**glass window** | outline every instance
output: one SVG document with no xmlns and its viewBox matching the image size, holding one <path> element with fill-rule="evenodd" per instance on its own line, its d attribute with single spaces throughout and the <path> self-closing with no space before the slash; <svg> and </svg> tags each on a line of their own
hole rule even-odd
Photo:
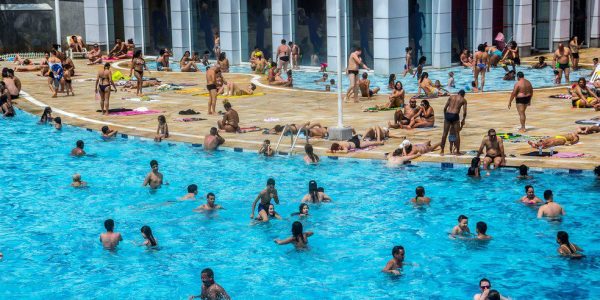
<svg viewBox="0 0 600 300">
<path fill-rule="evenodd" d="M 171 24 L 170 5 L 168 0 L 144 0 L 144 23 L 145 31 L 144 35 L 145 39 L 144 52 L 146 54 L 157 54 L 160 49 L 168 48 L 170 49 L 172 44 L 171 29 Z"/>
<path fill-rule="evenodd" d="M 56 35 L 55 33 L 56 27 L 54 10 L 27 11 L 15 10 L 11 11 L 10 10 L 0 11 L 0 53 L 4 53 L 25 51 L 46 51 L 51 45 L 56 43 Z M 54 7 L 54 1 L 40 1 L 37 3 L 44 3 Z"/>
<path fill-rule="evenodd" d="M 427 65 L 432 64 L 432 47 L 431 40 L 432 42 L 431 27 L 431 0 L 409 0 L 409 46 L 413 48 L 413 66 L 416 66 L 420 57 L 424 55 L 427 59 Z"/>
<path fill-rule="evenodd" d="M 299 65 L 318 65 L 327 59 L 327 51 L 326 12 L 326 0 L 296 0 L 295 36 L 293 42 L 299 46 L 300 50 L 300 54 Z"/>
<path fill-rule="evenodd" d="M 248 26 L 248 51 L 251 52 L 257 47 L 262 51 L 267 59 L 272 56 L 272 41 L 271 18 L 271 0 L 248 0 L 248 4 L 247 8 L 248 12 L 248 18 L 247 22 Z M 250 53 L 247 53 L 242 56 L 245 61 L 249 61 Z"/>
<path fill-rule="evenodd" d="M 208 50 L 214 58 L 214 45 L 215 35 L 218 31 L 219 25 L 219 9 L 218 0 L 192 0 L 192 43 L 192 48 L 194 52 L 197 52 L 201 55 Z"/>
<path fill-rule="evenodd" d="M 349 29 L 350 44 L 348 56 L 352 52 L 355 47 L 362 47 L 362 57 L 363 61 L 368 67 L 372 68 L 374 59 L 373 52 L 373 1 L 357 0 L 352 0 L 350 7 L 351 11 L 349 23 L 350 24 Z"/>
</svg>

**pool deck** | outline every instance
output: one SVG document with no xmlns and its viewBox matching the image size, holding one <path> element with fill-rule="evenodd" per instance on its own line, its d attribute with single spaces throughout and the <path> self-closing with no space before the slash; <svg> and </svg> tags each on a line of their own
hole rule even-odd
<svg viewBox="0 0 600 300">
<path fill-rule="evenodd" d="M 43 106 L 52 106 L 55 116 L 61 116 L 63 123 L 98 130 L 106 123 L 124 134 L 153 138 L 157 125 L 157 115 L 117 116 L 103 116 L 97 112 L 99 104 L 94 98 L 94 81 L 83 81 L 83 79 L 94 79 L 101 66 L 86 66 L 87 60 L 75 60 L 77 77 L 73 77 L 73 86 L 76 96 L 68 97 L 61 93 L 57 98 L 51 98 L 45 79 L 34 73 L 20 72 L 16 73 L 23 83 L 23 91 L 33 98 L 22 97 L 14 101 L 18 107 L 34 114 L 41 114 Z M 265 82 L 266 78 L 253 75 L 225 73 L 224 78 L 240 84 L 247 84 L 252 81 L 261 83 L 256 91 L 265 95 L 239 98 L 229 100 L 240 115 L 241 127 L 258 126 L 262 128 L 270 128 L 277 124 L 300 123 L 308 121 L 319 122 L 325 126 L 335 126 L 337 122 L 337 94 L 331 93 L 269 87 Z M 202 143 L 202 139 L 222 116 L 207 116 L 207 97 L 188 94 L 178 94 L 173 91 L 156 93 L 157 102 L 132 102 L 121 98 L 135 96 L 133 91 L 122 91 L 120 87 L 118 92 L 111 94 L 111 108 L 130 108 L 145 107 L 163 112 L 166 117 L 173 140 L 194 143 Z M 462 151 L 477 150 L 488 129 L 493 128 L 498 132 L 517 132 L 519 125 L 518 115 L 514 106 L 510 111 L 506 108 L 510 92 L 491 92 L 465 95 L 468 102 L 468 114 L 465 127 L 461 132 Z M 535 89 L 532 105 L 527 111 L 527 135 L 538 136 L 555 136 L 574 131 L 578 126 L 574 121 L 600 116 L 600 112 L 589 109 L 573 109 L 569 100 L 548 98 L 552 94 L 566 93 L 566 87 Z M 526 142 L 516 143 L 504 142 L 508 165 L 517 166 L 524 163 L 532 167 L 582 169 L 591 169 L 600 163 L 600 158 L 597 153 L 600 142 L 600 134 L 581 135 L 581 142 L 572 146 L 556 147 L 554 151 L 584 153 L 584 157 L 565 159 L 566 158 L 529 157 L 520 155 L 534 150 Z M 388 120 L 393 120 L 393 111 L 375 112 L 363 112 L 364 108 L 387 102 L 387 94 L 359 103 L 344 103 L 344 125 L 350 125 L 359 132 L 376 125 L 386 126 Z M 443 109 L 447 96 L 430 100 L 436 114 L 436 126 L 430 129 L 392 130 L 392 136 L 406 136 L 413 144 L 427 141 L 440 142 L 443 124 Z M 221 133 L 226 140 L 225 146 L 257 150 L 264 139 L 269 138 L 274 148 L 279 137 L 275 135 L 263 135 L 260 131 L 241 134 Z M 193 83 L 205 93 L 205 73 L 175 73 L 154 71 L 148 76 L 157 77 L 165 83 Z M 384 159 L 384 153 L 392 152 L 402 140 L 392 137 L 384 145 L 371 150 L 337 155 L 343 157 Z M 441 156 L 436 152 L 419 157 L 415 162 L 469 163 L 472 155 L 455 156 L 449 155 Z M 582 64 L 591 64 L 591 58 L 600 56 L 600 49 L 582 49 Z M 317 154 L 324 155 L 332 141 L 311 139 Z M 208 120 L 192 122 L 178 122 L 173 119 L 183 117 L 200 117 Z M 177 112 L 191 108 L 202 114 L 182 117 Z M 290 137 L 283 139 L 279 150 L 288 152 L 290 148 Z M 304 140 L 299 140 L 295 153 L 303 153 Z M 222 110 L 222 100 L 227 97 L 218 97 L 217 111 Z M 0 61 L 0 66 L 13 67 L 12 63 Z M 266 118 L 279 118 L 278 122 L 265 122 Z M 501 79 L 487 78 L 487 82 Z M 120 70 L 127 75 L 129 70 Z"/>
</svg>

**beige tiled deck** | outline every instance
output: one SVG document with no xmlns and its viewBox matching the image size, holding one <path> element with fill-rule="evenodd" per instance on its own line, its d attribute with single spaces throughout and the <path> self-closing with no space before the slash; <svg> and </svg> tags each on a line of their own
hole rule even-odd
<svg viewBox="0 0 600 300">
<path fill-rule="evenodd" d="M 59 94 L 58 98 L 52 99 L 44 78 L 39 77 L 36 73 L 16 73 L 23 83 L 23 90 L 42 103 L 75 115 L 61 115 L 64 123 L 98 129 L 105 123 L 111 123 L 123 133 L 148 137 L 152 137 L 157 125 L 156 115 L 126 116 L 103 116 L 95 111 L 100 108 L 94 97 L 94 81 L 77 82 L 81 79 L 94 78 L 101 66 L 88 66 L 79 59 L 76 63 L 78 76 L 74 77 L 75 97 L 68 97 Z M 337 124 L 337 99 L 335 94 L 295 90 L 285 90 L 259 86 L 257 91 L 266 95 L 229 100 L 240 115 L 242 127 L 256 126 L 271 127 L 276 124 L 301 123 L 309 120 L 321 122 L 325 127 Z M 121 100 L 122 97 L 134 97 L 133 92 L 120 91 L 111 95 L 111 108 L 134 108 L 142 106 L 162 111 L 167 118 L 173 140 L 198 143 L 221 116 L 206 116 L 207 97 L 177 94 L 173 92 L 158 93 L 159 102 L 143 103 Z M 466 125 L 461 134 L 463 151 L 474 150 L 478 148 L 482 138 L 489 128 L 495 128 L 499 132 L 517 132 L 518 116 L 515 108 L 507 110 L 508 92 L 497 93 L 467 94 L 468 114 Z M 562 134 L 576 130 L 575 120 L 600 116 L 600 112 L 587 109 L 571 109 L 570 101 L 548 98 L 549 95 L 566 92 L 564 87 L 536 90 L 532 104 L 528 111 L 527 127 L 532 127 L 528 134 L 538 136 Z M 557 151 L 586 153 L 586 157 L 569 159 L 524 157 L 519 154 L 534 150 L 525 143 L 505 143 L 506 154 L 516 156 L 507 158 L 508 165 L 518 165 L 524 162 L 530 166 L 560 168 L 589 169 L 600 163 L 600 158 L 597 152 L 600 145 L 600 134 L 581 136 L 581 143 L 567 147 L 556 147 Z M 387 96 L 383 95 L 357 104 L 344 104 L 344 123 L 352 126 L 359 132 L 374 125 L 384 126 L 393 116 L 393 111 L 370 113 L 361 112 L 364 107 L 386 102 Z M 430 140 L 436 142 L 440 140 L 443 122 L 442 113 L 446 97 L 430 100 L 436 114 L 436 127 L 428 130 L 394 130 L 393 135 L 405 135 L 414 143 Z M 225 146 L 257 149 L 264 138 L 269 138 L 274 145 L 278 137 L 264 135 L 259 132 L 242 134 L 223 134 L 227 141 Z M 197 83 L 201 89 L 205 86 L 205 73 L 179 73 L 153 72 L 148 76 L 155 76 L 168 83 Z M 373 150 L 345 155 L 353 157 L 382 159 L 385 152 L 391 152 L 399 144 L 399 140 L 391 139 L 385 145 Z M 440 156 L 436 152 L 420 157 L 417 161 L 469 162 L 470 156 Z M 203 113 L 198 116 L 209 120 L 185 123 L 172 120 L 181 117 L 177 112 L 189 108 Z M 35 114 L 41 113 L 42 107 L 22 98 L 16 101 L 18 107 Z M 225 79 L 244 84 L 250 82 L 252 75 L 225 74 Z M 599 57 L 600 49 L 582 50 L 582 63 L 591 63 L 591 57 Z M 321 155 L 331 142 L 322 140 L 311 140 Z M 280 122 L 268 123 L 263 120 L 268 117 L 279 118 Z M 281 148 L 286 151 L 289 147 L 289 138 L 282 143 Z M 218 98 L 217 110 L 222 110 L 222 97 Z M 9 62 L 1 62 L 0 66 L 10 66 Z M 298 146 L 303 147 L 303 140 Z"/>
</svg>

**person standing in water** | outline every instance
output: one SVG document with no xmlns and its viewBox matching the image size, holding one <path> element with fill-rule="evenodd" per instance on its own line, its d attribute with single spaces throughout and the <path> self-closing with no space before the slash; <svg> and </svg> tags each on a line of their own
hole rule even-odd
<svg viewBox="0 0 600 300">
<path fill-rule="evenodd" d="M 279 200 L 277 192 L 275 188 L 275 181 L 272 177 L 267 180 L 267 185 L 265 189 L 260 192 L 254 201 L 252 205 L 252 212 L 250 218 L 254 220 L 255 211 L 257 202 L 260 200 L 260 205 L 259 203 L 258 210 L 259 216 L 263 219 L 268 219 L 268 208 L 270 204 L 272 198 L 276 204 L 279 204 Z"/>
<path fill-rule="evenodd" d="M 358 83 L 359 79 L 358 77 L 359 71 L 359 67 L 363 66 L 366 70 L 370 70 L 362 61 L 361 55 L 363 50 L 359 47 L 357 47 L 354 52 L 352 52 L 349 58 L 347 68 L 347 72 L 349 81 L 349 85 L 348 89 L 346 93 L 346 101 L 350 100 L 350 95 L 352 94 L 355 103 L 359 103 L 358 96 L 359 96 L 358 92 L 359 88 Z"/>
<path fill-rule="evenodd" d="M 303 226 L 301 222 L 295 221 L 292 225 L 292 236 L 287 238 L 283 240 L 276 239 L 273 241 L 279 245 L 283 245 L 291 243 L 297 248 L 307 248 L 308 241 L 308 237 L 312 236 L 314 233 L 310 231 L 303 232 Z"/>
<path fill-rule="evenodd" d="M 526 128 L 525 124 L 526 120 L 526 116 L 525 112 L 527 107 L 531 105 L 531 101 L 533 94 L 533 90 L 531 82 L 524 78 L 523 72 L 518 72 L 517 75 L 518 80 L 515 84 L 508 103 L 508 109 L 510 110 L 512 104 L 512 100 L 516 98 L 516 105 L 519 116 L 521 128 L 520 127 L 519 132 L 526 132 Z"/>
<path fill-rule="evenodd" d="M 544 193 L 544 198 L 547 202 L 538 209 L 537 218 L 547 217 L 552 218 L 560 217 L 566 214 L 563 208 L 553 200 L 553 192 L 550 190 L 546 190 Z"/>
<path fill-rule="evenodd" d="M 100 240 L 102 244 L 105 249 L 114 249 L 119 243 L 119 242 L 123 240 L 121 234 L 118 232 L 114 232 L 114 220 L 110 219 L 107 219 L 104 223 L 105 228 L 106 232 L 101 234 L 100 236 Z"/>
<path fill-rule="evenodd" d="M 562 43 L 558 43 L 558 49 L 554 52 L 553 61 L 553 68 L 555 71 L 558 67 L 558 82 L 560 85 L 562 78 L 563 71 L 564 73 L 567 84 L 570 82 L 569 78 L 570 68 L 569 64 L 572 54 L 570 49 L 565 47 Z"/>
<path fill-rule="evenodd" d="M 163 174 L 159 172 L 159 168 L 158 163 L 156 160 L 151 160 L 150 165 L 152 170 L 147 175 L 143 183 L 143 187 L 149 185 L 151 189 L 156 189 L 161 187 L 163 183 Z"/>
<path fill-rule="evenodd" d="M 400 275 L 400 273 L 397 269 L 401 269 L 404 264 L 405 252 L 404 247 L 402 246 L 394 246 L 392 250 L 392 254 L 393 258 L 389 260 L 385 267 L 381 270 L 383 271 L 381 272 L 388 273 L 395 275 Z"/>
<path fill-rule="evenodd" d="M 206 268 L 201 271 L 201 275 L 202 285 L 201 294 L 196 296 L 193 295 L 188 298 L 190 300 L 197 298 L 204 300 L 229 300 L 231 299 L 223 287 L 216 283 L 214 279 L 214 273 L 212 269 Z"/>
<path fill-rule="evenodd" d="M 152 231 L 150 227 L 146 225 L 144 225 L 141 229 L 141 234 L 144 239 L 144 241 L 143 245 L 149 247 L 153 247 L 157 246 L 157 241 L 154 237 Z"/>
</svg>

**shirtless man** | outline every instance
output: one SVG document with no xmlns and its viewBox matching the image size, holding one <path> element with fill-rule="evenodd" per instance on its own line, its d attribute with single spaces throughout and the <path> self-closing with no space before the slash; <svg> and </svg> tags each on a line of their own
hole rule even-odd
<svg viewBox="0 0 600 300">
<path fill-rule="evenodd" d="M 223 116 L 224 119 L 217 121 L 218 129 L 227 132 L 236 132 L 240 131 L 239 124 L 239 117 L 238 112 L 234 110 L 229 102 L 225 102 L 224 105 L 226 112 Z"/>
<path fill-rule="evenodd" d="M 221 145 L 225 142 L 225 139 L 219 135 L 218 130 L 216 127 L 212 127 L 209 134 L 204 137 L 204 142 L 203 147 L 205 151 L 210 151 L 215 150 Z"/>
<path fill-rule="evenodd" d="M 286 40 L 282 38 L 281 43 L 277 49 L 276 59 L 278 64 L 278 68 L 284 70 L 282 71 L 287 72 L 289 63 L 290 62 L 291 48 L 286 44 Z"/>
<path fill-rule="evenodd" d="M 570 82 L 569 77 L 570 69 L 569 64 L 571 55 L 571 49 L 564 47 L 562 43 L 558 43 L 558 49 L 554 52 L 553 61 L 553 69 L 556 70 L 558 64 L 559 71 L 558 78 L 558 83 L 560 84 L 562 77 L 564 71 L 566 82 L 568 83 Z"/>
<path fill-rule="evenodd" d="M 416 105 L 417 101 L 413 98 L 410 98 L 408 106 L 404 105 L 404 112 L 400 109 L 396 110 L 394 114 L 394 121 L 388 121 L 388 127 L 393 129 L 404 128 L 404 126 L 408 126 L 413 118 L 421 111 L 421 107 Z"/>
<path fill-rule="evenodd" d="M 114 232 L 114 221 L 111 219 L 107 219 L 104 223 L 105 228 L 106 232 L 101 234 L 100 236 L 100 240 L 102 244 L 105 249 L 114 249 L 119 243 L 119 242 L 123 240 L 121 234 L 118 232 Z"/>
<path fill-rule="evenodd" d="M 161 187 L 163 183 L 163 174 L 158 171 L 159 169 L 158 162 L 155 160 L 151 160 L 150 165 L 152 170 L 147 175 L 143 183 L 143 187 L 149 185 L 151 189 L 156 189 Z"/>
<path fill-rule="evenodd" d="M 528 185 L 526 186 L 525 187 L 526 195 L 522 197 L 519 201 L 527 205 L 535 205 L 540 204 L 544 202 L 535 195 L 533 186 L 529 185 Z"/>
<path fill-rule="evenodd" d="M 403 149 L 397 148 L 399 149 L 395 149 L 393 153 L 387 157 L 388 163 L 390 166 L 401 165 L 409 162 L 412 160 L 417 158 L 421 156 L 422 155 L 420 153 L 404 155 L 404 153 Z"/>
<path fill-rule="evenodd" d="M 392 250 L 392 254 L 393 258 L 387 262 L 386 266 L 382 269 L 382 272 L 387 273 L 389 273 L 395 275 L 400 275 L 400 272 L 397 270 L 403 267 L 404 262 L 405 252 L 403 246 L 394 246 Z"/>
<path fill-rule="evenodd" d="M 267 210 L 270 204 L 272 198 L 276 204 L 279 204 L 279 200 L 277 192 L 275 188 L 275 181 L 272 177 L 267 180 L 267 185 L 265 189 L 260 192 L 254 201 L 252 207 L 252 212 L 250 218 L 254 220 L 255 211 L 257 202 L 260 200 L 260 203 L 258 207 L 258 212 L 260 217 L 264 220 L 268 219 Z"/>
<path fill-rule="evenodd" d="M 199 298 L 203 300 L 230 300 L 231 298 L 223 288 L 218 284 L 214 280 L 214 272 L 209 268 L 205 268 L 207 269 L 202 270 L 201 274 L 202 286 L 201 294 L 197 296 L 189 296 L 188 300 L 191 300 L 195 298 Z"/>
<path fill-rule="evenodd" d="M 531 84 L 528 80 L 524 78 L 523 72 L 518 72 L 517 75 L 518 80 L 515 84 L 508 103 L 508 109 L 510 110 L 512 104 L 512 100 L 516 98 L 516 105 L 520 120 L 521 127 L 518 132 L 526 132 L 526 128 L 525 124 L 526 120 L 526 116 L 525 112 L 527 108 L 531 103 L 531 99 L 533 95 L 533 89 Z"/>
<path fill-rule="evenodd" d="M 359 80 L 359 88 L 361 92 L 361 96 L 363 97 L 367 97 L 370 99 L 373 95 L 378 93 L 380 89 L 379 87 L 375 87 L 374 89 L 370 89 L 370 81 L 368 78 L 368 74 L 369 73 L 365 72 L 362 75 L 362 79 Z"/>
<path fill-rule="evenodd" d="M 123 44 L 121 40 L 120 39 L 116 39 L 114 48 L 108 53 L 108 57 L 110 58 L 117 57 L 121 55 L 126 54 L 126 51 L 123 51 Z"/>
<path fill-rule="evenodd" d="M 299 46 L 291 41 L 288 44 L 291 49 L 292 59 L 292 65 L 294 69 L 299 69 L 299 62 L 300 50 Z"/>
<path fill-rule="evenodd" d="M 440 155 L 444 155 L 444 151 L 447 137 L 451 127 L 453 132 L 456 132 L 456 153 L 460 156 L 460 135 L 459 133 L 464 126 L 467 114 L 467 103 L 465 97 L 464 99 L 465 92 L 464 90 L 460 90 L 457 95 L 450 96 L 447 101 L 444 107 L 444 126 L 442 138 L 440 146 L 441 148 Z M 460 122 L 460 113 L 462 107 L 463 113 L 463 118 Z"/>
<path fill-rule="evenodd" d="M 570 133 L 563 135 L 559 135 L 552 137 L 544 139 L 539 140 L 538 142 L 528 141 L 529 145 L 536 149 L 544 149 L 557 146 L 569 145 L 573 145 L 579 142 L 579 137 L 577 133 L 573 132 L 574 133 Z"/>
<path fill-rule="evenodd" d="M 84 148 L 84 143 L 82 140 L 78 140 L 76 143 L 76 147 L 71 150 L 71 156 L 79 157 L 87 155 L 85 154 L 87 153 L 83 150 Z"/>
<path fill-rule="evenodd" d="M 220 72 L 220 64 L 216 64 L 209 68 L 206 72 L 206 77 L 207 85 L 206 87 L 209 92 L 208 114 L 211 115 L 216 114 L 217 92 L 217 77 Z"/>
<path fill-rule="evenodd" d="M 493 128 L 488 131 L 488 136 L 483 138 L 482 142 L 479 149 L 477 153 L 478 158 L 483 152 L 484 148 L 486 149 L 486 153 L 483 162 L 485 170 L 489 170 L 489 166 L 493 163 L 496 168 L 505 165 L 505 155 L 503 143 L 502 139 L 496 135 L 496 132 Z"/>
<path fill-rule="evenodd" d="M 92 49 L 86 54 L 86 56 L 88 59 L 89 60 L 88 65 L 98 64 L 102 63 L 102 54 L 98 44 L 94 44 Z"/>
<path fill-rule="evenodd" d="M 204 204 L 193 210 L 197 212 L 206 211 L 208 211 L 222 209 L 224 208 L 220 205 L 216 205 L 215 202 L 215 197 L 214 193 L 210 192 L 209 192 L 206 197 L 207 201 L 206 204 Z"/>
<path fill-rule="evenodd" d="M 180 198 L 179 200 L 196 200 L 196 196 L 198 193 L 198 188 L 196 184 L 192 184 L 187 186 L 187 194 Z"/>
<path fill-rule="evenodd" d="M 350 94 L 353 93 L 354 102 L 357 103 L 359 102 L 358 97 L 358 79 L 359 67 L 363 66 L 366 70 L 370 69 L 362 62 L 362 58 L 360 57 L 362 53 L 362 49 L 360 47 L 356 47 L 354 52 L 352 52 L 350 56 L 348 61 L 347 70 L 349 81 L 349 87 L 346 93 L 346 101 L 350 100 Z"/>
<path fill-rule="evenodd" d="M 566 214 L 563 208 L 553 200 L 553 192 L 550 190 L 546 190 L 544 193 L 544 198 L 547 202 L 538 209 L 537 218 L 547 217 L 550 218 L 554 218 L 559 217 Z"/>
<path fill-rule="evenodd" d="M 470 235 L 470 230 L 468 226 L 468 217 L 464 215 L 460 215 L 458 218 L 458 224 L 452 229 L 451 234 L 454 237 L 458 235 Z"/>
</svg>

